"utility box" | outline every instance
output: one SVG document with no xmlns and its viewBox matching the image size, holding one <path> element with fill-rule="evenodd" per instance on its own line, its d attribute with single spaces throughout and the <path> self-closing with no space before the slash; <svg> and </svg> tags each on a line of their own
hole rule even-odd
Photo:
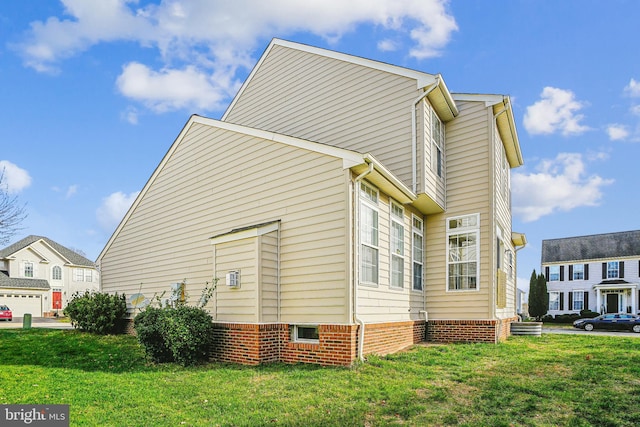
<svg viewBox="0 0 640 427">
<path fill-rule="evenodd" d="M 23 329 L 30 329 L 32 324 L 32 314 L 30 313 L 25 313 L 23 317 Z"/>
</svg>

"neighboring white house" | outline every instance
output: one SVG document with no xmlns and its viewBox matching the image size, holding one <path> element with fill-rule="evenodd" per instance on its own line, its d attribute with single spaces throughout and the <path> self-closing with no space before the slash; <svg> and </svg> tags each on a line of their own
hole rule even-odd
<svg viewBox="0 0 640 427">
<path fill-rule="evenodd" d="M 584 309 L 602 313 L 638 313 L 640 309 L 640 230 L 593 235 L 543 240 L 541 263 L 547 283 L 549 298 L 549 315 L 573 313 L 578 313 Z"/>
<path fill-rule="evenodd" d="M 94 262 L 46 237 L 31 235 L 0 250 L 0 305 L 7 305 L 12 311 L 14 317 L 21 317 L 28 312 L 34 317 L 60 315 L 74 293 L 99 289 L 99 274 Z"/>
</svg>

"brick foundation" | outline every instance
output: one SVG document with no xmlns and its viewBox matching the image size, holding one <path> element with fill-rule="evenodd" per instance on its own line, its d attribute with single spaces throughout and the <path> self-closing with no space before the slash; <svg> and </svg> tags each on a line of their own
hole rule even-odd
<svg viewBox="0 0 640 427">
<path fill-rule="evenodd" d="M 215 323 L 215 343 L 211 359 L 219 361 L 252 365 L 274 362 L 292 363 L 310 363 L 324 365 L 349 366 L 356 360 L 359 336 L 359 325 L 318 325 L 319 343 L 294 342 L 291 337 L 291 324 L 251 324 Z M 373 324 L 366 324 L 365 331 L 364 354 L 378 354 L 383 355 L 395 352 L 424 340 L 426 327 L 424 320 Z"/>
<path fill-rule="evenodd" d="M 510 334 L 510 323 L 517 321 L 517 317 L 493 320 L 429 320 L 427 326 L 426 337 L 427 341 L 447 343 L 463 342 L 470 343 L 497 343 L 506 339 Z"/>
</svg>

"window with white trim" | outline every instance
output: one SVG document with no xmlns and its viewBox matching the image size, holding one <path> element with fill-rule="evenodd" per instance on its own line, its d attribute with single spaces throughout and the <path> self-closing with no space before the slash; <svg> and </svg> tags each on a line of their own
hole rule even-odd
<svg viewBox="0 0 640 427">
<path fill-rule="evenodd" d="M 444 126 L 434 110 L 431 110 L 431 133 L 433 149 L 432 155 L 433 159 L 432 166 L 438 177 L 443 178 L 443 160 L 444 138 Z"/>
<path fill-rule="evenodd" d="M 473 214 L 471 215 L 462 216 L 447 219 L 447 282 L 448 290 L 478 290 L 479 262 L 479 214 Z"/>
<path fill-rule="evenodd" d="M 52 269 L 52 280 L 62 280 L 62 268 L 59 266 L 54 266 Z"/>
<path fill-rule="evenodd" d="M 360 188 L 360 238 L 361 242 L 360 265 L 360 283 L 378 284 L 379 266 L 379 257 L 378 236 L 379 232 L 378 219 L 378 191 L 374 188 L 361 181 Z"/>
<path fill-rule="evenodd" d="M 607 262 L 607 279 L 610 279 L 619 278 L 619 262 L 617 261 L 610 261 L 612 262 Z"/>
<path fill-rule="evenodd" d="M 551 265 L 553 266 L 549 266 L 549 281 L 559 281 L 560 279 L 560 266 L 558 265 Z"/>
<path fill-rule="evenodd" d="M 391 200 L 390 231 L 391 229 L 390 244 L 391 280 L 390 285 L 394 287 L 402 288 L 404 283 L 404 210 L 402 206 Z"/>
<path fill-rule="evenodd" d="M 579 311 L 584 309 L 584 291 L 575 291 L 573 292 L 572 293 L 572 309 L 575 310 Z"/>
<path fill-rule="evenodd" d="M 549 311 L 556 310 L 560 310 L 560 292 L 552 291 L 548 293 L 549 295 Z"/>
<path fill-rule="evenodd" d="M 26 261 L 25 263 L 24 261 L 24 269 L 23 274 L 24 272 L 24 277 L 33 278 L 34 276 L 34 266 L 32 262 L 30 262 Z"/>
<path fill-rule="evenodd" d="M 412 288 L 419 291 L 423 290 L 423 276 L 424 242 L 423 221 L 420 219 L 414 216 L 412 220 L 412 232 L 413 236 L 412 241 L 412 267 L 413 273 Z"/>
<path fill-rule="evenodd" d="M 318 326 L 306 325 L 294 325 L 292 334 L 294 342 L 302 342 L 319 343 L 319 337 Z"/>
<path fill-rule="evenodd" d="M 77 268 L 76 267 L 73 271 L 73 280 L 77 282 L 81 282 L 84 281 L 84 273 L 83 269 Z"/>
<path fill-rule="evenodd" d="M 90 269 L 85 269 L 85 282 L 92 282 L 93 280 L 93 271 Z"/>
<path fill-rule="evenodd" d="M 574 264 L 572 267 L 572 280 L 584 280 L 584 264 Z"/>
</svg>

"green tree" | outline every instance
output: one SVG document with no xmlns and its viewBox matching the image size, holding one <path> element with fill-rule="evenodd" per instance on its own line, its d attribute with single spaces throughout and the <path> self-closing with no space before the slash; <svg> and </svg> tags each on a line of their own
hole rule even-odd
<svg viewBox="0 0 640 427">
<path fill-rule="evenodd" d="M 537 319 L 539 322 L 546 313 L 547 315 L 549 299 L 545 277 L 541 274 L 537 275 L 534 268 L 530 278 L 529 303 L 529 314 Z"/>
</svg>

